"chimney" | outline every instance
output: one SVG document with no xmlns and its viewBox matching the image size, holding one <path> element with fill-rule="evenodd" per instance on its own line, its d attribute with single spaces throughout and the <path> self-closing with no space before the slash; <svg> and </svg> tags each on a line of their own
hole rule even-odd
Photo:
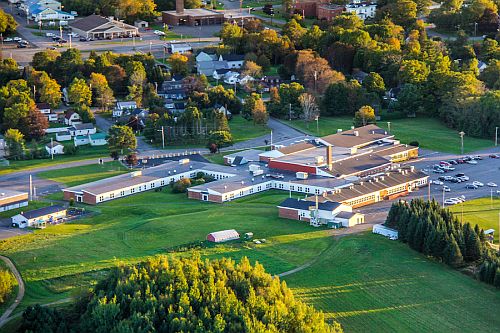
<svg viewBox="0 0 500 333">
<path fill-rule="evenodd" d="M 184 14 L 184 0 L 176 0 L 176 13 L 179 14 Z"/>
<path fill-rule="evenodd" d="M 326 158 L 328 170 L 332 170 L 333 159 L 332 158 L 332 146 L 326 146 Z"/>
</svg>

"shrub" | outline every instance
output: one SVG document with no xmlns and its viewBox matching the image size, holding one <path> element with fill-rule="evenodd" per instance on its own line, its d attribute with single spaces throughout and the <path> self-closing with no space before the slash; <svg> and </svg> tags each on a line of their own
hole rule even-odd
<svg viewBox="0 0 500 333">
<path fill-rule="evenodd" d="M 0 304 L 1 304 L 6 301 L 16 285 L 17 285 L 17 281 L 14 276 L 10 271 L 6 270 L 1 270 L 0 268 Z"/>
<path fill-rule="evenodd" d="M 191 180 L 188 178 L 183 178 L 185 179 L 181 179 L 173 184 L 172 191 L 173 189 L 173 193 L 184 193 L 188 190 L 186 189 L 191 186 Z"/>
</svg>

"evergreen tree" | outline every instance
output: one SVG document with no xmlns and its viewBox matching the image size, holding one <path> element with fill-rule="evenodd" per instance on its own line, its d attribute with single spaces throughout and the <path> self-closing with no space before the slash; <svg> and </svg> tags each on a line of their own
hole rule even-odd
<svg viewBox="0 0 500 333">
<path fill-rule="evenodd" d="M 450 240 L 448 243 L 447 247 L 445 248 L 444 255 L 444 261 L 449 265 L 453 267 L 457 267 L 461 265 L 463 262 L 463 258 L 458 245 L 453 235 L 452 234 Z"/>
</svg>

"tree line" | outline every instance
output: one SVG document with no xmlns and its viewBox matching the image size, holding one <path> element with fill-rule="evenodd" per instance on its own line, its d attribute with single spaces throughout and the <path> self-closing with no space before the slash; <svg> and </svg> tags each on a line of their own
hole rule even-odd
<svg viewBox="0 0 500 333">
<path fill-rule="evenodd" d="M 473 228 L 469 222 L 463 223 L 447 209 L 442 208 L 435 200 L 427 201 L 420 199 L 414 199 L 409 203 L 402 201 L 397 202 L 392 205 L 385 223 L 386 226 L 397 229 L 399 234 L 398 238 L 401 242 L 406 243 L 414 250 L 436 259 L 456 268 L 460 268 L 468 266 L 473 268 L 476 277 L 480 280 L 500 288 L 500 274 L 499 255 L 486 244 L 484 231 L 476 224 Z"/>
<path fill-rule="evenodd" d="M 38 306 L 28 307 L 23 314 L 20 332 L 46 333 L 85 332 L 233 332 L 285 332 L 289 333 L 310 332 L 342 332 L 339 323 L 327 324 L 323 314 L 295 298 L 292 292 L 285 283 L 265 272 L 264 267 L 257 263 L 253 267 L 246 257 L 238 263 L 226 258 L 213 261 L 201 259 L 197 254 L 191 258 L 171 259 L 165 256 L 159 256 L 133 266 L 123 266 L 113 269 L 88 292 L 83 294 L 66 310 L 49 309 Z"/>
</svg>

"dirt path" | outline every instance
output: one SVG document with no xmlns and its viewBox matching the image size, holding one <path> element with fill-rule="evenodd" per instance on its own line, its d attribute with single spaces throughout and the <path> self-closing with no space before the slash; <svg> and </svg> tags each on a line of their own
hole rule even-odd
<svg viewBox="0 0 500 333">
<path fill-rule="evenodd" d="M 12 305 L 4 312 L 0 318 L 0 328 L 10 319 L 9 317 L 11 314 L 20 303 L 24 296 L 25 292 L 25 287 L 24 282 L 19 272 L 15 266 L 9 258 L 0 255 L 0 259 L 4 261 L 6 265 L 7 265 L 14 275 L 18 283 L 18 292 L 16 297 Z"/>
</svg>

